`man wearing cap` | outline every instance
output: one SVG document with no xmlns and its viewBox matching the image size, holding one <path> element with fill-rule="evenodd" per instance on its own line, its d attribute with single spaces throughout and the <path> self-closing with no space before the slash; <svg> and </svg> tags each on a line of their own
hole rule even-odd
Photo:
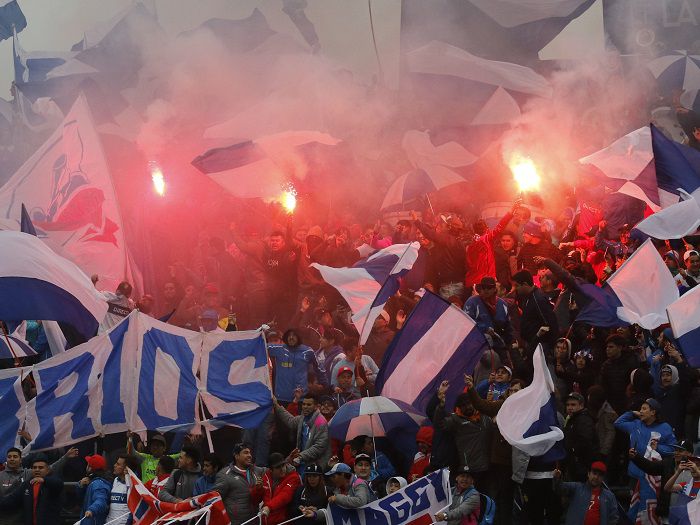
<svg viewBox="0 0 700 525">
<path fill-rule="evenodd" d="M 567 481 L 575 481 L 584 482 L 588 468 L 599 449 L 594 420 L 585 407 L 585 399 L 580 393 L 571 392 L 566 399 L 566 416 L 564 428 L 564 444 L 567 454 L 565 462 L 565 472 Z"/>
<path fill-rule="evenodd" d="M 631 228 L 629 224 L 624 224 L 619 230 L 619 242 L 608 239 L 607 221 L 601 220 L 599 224 L 599 228 L 595 235 L 594 245 L 597 250 L 608 251 L 612 252 L 617 259 L 626 259 L 631 255 L 634 249 L 630 242 L 630 236 Z"/>
<path fill-rule="evenodd" d="M 336 376 L 337 384 L 333 390 L 333 398 L 337 403 L 337 407 L 339 408 L 347 402 L 361 398 L 360 392 L 353 384 L 354 370 L 348 366 L 341 366 L 339 369 L 337 368 L 333 370 L 337 370 Z"/>
<path fill-rule="evenodd" d="M 110 495 L 112 484 L 106 472 L 106 461 L 103 456 L 95 454 L 95 455 L 84 457 L 87 464 L 86 471 L 86 476 L 79 481 L 78 497 L 82 497 L 83 501 L 81 515 L 85 522 L 89 524 L 100 525 L 104 524 L 109 510 L 110 499 Z"/>
<path fill-rule="evenodd" d="M 312 509 L 326 508 L 328 502 L 328 498 L 333 495 L 332 489 L 326 486 L 324 479 L 324 470 L 315 464 L 308 466 L 304 474 L 303 485 L 297 488 L 292 502 L 291 509 L 295 515 L 299 516 L 304 508 L 314 508 Z M 299 524 L 310 525 L 316 521 L 311 518 L 300 518 Z"/>
<path fill-rule="evenodd" d="M 386 494 L 381 491 L 382 487 L 375 486 L 373 482 L 378 478 L 377 473 L 372 468 L 372 458 L 367 454 L 362 452 L 355 455 L 354 460 L 353 469 L 356 476 L 367 483 L 370 493 L 370 501 L 374 501 Z"/>
<path fill-rule="evenodd" d="M 558 470 L 554 470 L 554 489 L 557 494 L 568 497 L 568 507 L 565 525 L 615 525 L 619 518 L 616 499 L 613 493 L 604 486 L 604 477 L 607 471 L 607 466 L 603 462 L 597 461 L 589 466 L 586 482 L 562 482 L 562 473 Z"/>
<path fill-rule="evenodd" d="M 334 366 L 331 378 L 331 386 L 338 385 L 338 380 L 339 370 L 344 367 L 350 367 L 353 371 L 353 383 L 359 390 L 364 392 L 368 386 L 364 384 L 359 384 L 355 371 L 360 366 L 368 382 L 373 384 L 376 379 L 379 369 L 376 363 L 371 356 L 362 353 L 359 347 L 359 341 L 357 337 L 347 336 L 343 344 L 344 353 L 339 355 L 338 360 Z"/>
<path fill-rule="evenodd" d="M 645 457 L 644 454 L 638 454 L 634 448 L 629 450 L 629 458 L 631 462 L 647 475 L 660 477 L 660 484 L 663 488 L 680 465 L 689 460 L 692 454 L 693 444 L 691 441 L 683 441 L 673 446 L 673 455 L 663 455 L 661 461 L 654 461 Z M 677 494 L 663 490 L 659 493 L 656 510 L 657 515 L 663 518 L 668 516 L 670 507 L 676 504 Z M 689 481 L 692 477 L 685 471 L 676 481 Z"/>
<path fill-rule="evenodd" d="M 325 475 L 330 477 L 330 481 L 334 489 L 334 494 L 328 498 L 328 504 L 333 503 L 347 509 L 356 509 L 368 504 L 370 501 L 370 493 L 366 482 L 353 475 L 351 468 L 346 463 L 336 463 Z M 322 521 L 326 521 L 326 509 L 309 507 L 304 507 L 302 511 L 305 517 Z"/>
<path fill-rule="evenodd" d="M 696 286 L 700 281 L 700 253 L 695 250 L 687 250 L 683 256 L 683 260 L 686 267 L 685 269 L 681 268 L 675 278 L 676 283 L 683 292 Z"/>
<path fill-rule="evenodd" d="M 269 455 L 269 470 L 263 475 L 263 505 L 261 512 L 265 525 L 277 525 L 287 519 L 287 509 L 293 498 L 295 491 L 301 484 L 301 478 L 293 466 L 288 464 L 282 454 L 276 452 Z"/>
<path fill-rule="evenodd" d="M 514 340 L 513 329 L 508 312 L 508 305 L 504 300 L 497 296 L 495 278 L 486 275 L 476 286 L 477 295 L 471 296 L 464 305 L 464 311 L 475 321 L 480 332 L 484 334 L 489 334 L 493 341 L 493 346 L 503 361 L 507 356 L 507 352 Z"/>
<path fill-rule="evenodd" d="M 455 486 L 452 490 L 452 502 L 446 512 L 438 512 L 435 517 L 436 521 L 447 521 L 449 525 L 476 525 L 480 510 L 480 497 L 479 493 L 474 486 L 474 478 L 468 466 L 464 465 L 456 469 Z"/>
<path fill-rule="evenodd" d="M 136 447 L 133 445 L 133 433 L 127 432 L 127 445 L 126 449 L 128 454 L 137 454 L 141 459 L 141 468 L 142 480 L 145 484 L 150 480 L 156 477 L 156 470 L 159 459 L 165 455 L 167 445 L 166 440 L 164 435 L 158 433 L 151 436 L 148 443 L 150 451 L 150 454 L 137 449 L 140 447 L 143 449 L 143 445 L 140 441 Z M 179 454 L 171 454 L 170 457 L 174 459 L 179 458 Z"/>
<path fill-rule="evenodd" d="M 0 514 L 17 509 L 22 510 L 25 525 L 61 525 L 61 511 L 62 495 L 64 484 L 61 479 L 53 475 L 47 459 L 43 454 L 38 454 L 33 458 L 31 467 L 32 473 L 32 478 L 24 481 L 11 492 L 0 498 Z"/>
<path fill-rule="evenodd" d="M 503 365 L 496 368 L 493 377 L 493 381 L 485 380 L 481 381 L 476 387 L 476 391 L 482 399 L 487 399 L 493 401 L 497 400 L 504 396 L 510 386 L 510 382 L 512 377 L 512 371 L 510 367 Z"/>
<path fill-rule="evenodd" d="M 323 467 L 327 465 L 330 454 L 327 420 L 319 413 L 317 397 L 308 392 L 302 399 L 301 408 L 301 415 L 293 416 L 273 398 L 273 405 L 275 413 L 283 424 L 288 429 L 296 436 L 296 447 L 290 455 L 290 459 L 296 467 L 301 467 L 303 474 L 303 467 L 315 463 Z"/>
<path fill-rule="evenodd" d="M 538 270 L 538 266 L 534 261 L 534 257 L 538 256 L 552 259 L 557 262 L 561 261 L 562 255 L 560 251 L 546 238 L 543 229 L 543 225 L 533 221 L 529 221 L 525 226 L 523 232 L 523 244 L 518 255 L 518 268 L 525 269 L 533 276 L 537 274 Z"/>
</svg>

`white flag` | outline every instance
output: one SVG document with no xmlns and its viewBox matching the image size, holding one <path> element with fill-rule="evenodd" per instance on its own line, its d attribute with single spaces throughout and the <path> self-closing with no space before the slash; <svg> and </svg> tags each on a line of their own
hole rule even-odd
<svg viewBox="0 0 700 525">
<path fill-rule="evenodd" d="M 121 218 L 111 177 L 98 134 L 95 129 L 86 99 L 81 94 L 62 123 L 47 141 L 24 164 L 0 190 L 0 219 L 19 221 L 22 203 L 26 206 L 38 234 L 55 252 L 77 264 L 87 275 L 98 274 L 102 285 L 113 290 L 121 280 L 128 279 L 138 288 L 137 278 L 131 274 Z"/>
<path fill-rule="evenodd" d="M 618 317 L 626 322 L 638 324 L 644 328 L 650 330 L 668 322 L 666 310 L 671 304 L 679 298 L 679 291 L 671 273 L 651 241 L 647 239 L 622 265 L 607 281 L 622 304 L 617 310 Z"/>
</svg>

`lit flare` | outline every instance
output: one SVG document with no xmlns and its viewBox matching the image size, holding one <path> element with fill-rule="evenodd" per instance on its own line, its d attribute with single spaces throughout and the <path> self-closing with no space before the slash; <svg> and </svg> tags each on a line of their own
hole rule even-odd
<svg viewBox="0 0 700 525">
<path fill-rule="evenodd" d="M 517 156 L 510 160 L 509 166 L 515 181 L 521 193 L 539 190 L 541 179 L 536 166 L 530 158 Z"/>
<path fill-rule="evenodd" d="M 160 196 L 164 196 L 166 186 L 164 176 L 162 171 L 159 166 L 152 162 L 151 167 L 151 172 L 152 180 L 155 192 Z"/>
</svg>

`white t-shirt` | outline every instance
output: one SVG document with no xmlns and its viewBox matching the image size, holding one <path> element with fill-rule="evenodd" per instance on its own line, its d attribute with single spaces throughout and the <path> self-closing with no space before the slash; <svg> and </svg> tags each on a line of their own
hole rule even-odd
<svg viewBox="0 0 700 525">
<path fill-rule="evenodd" d="M 110 495 L 110 499 L 109 512 L 106 518 L 105 523 L 114 520 L 110 525 L 125 525 L 129 518 L 129 509 L 127 503 L 128 492 L 129 488 L 127 480 L 123 481 L 115 477 Z M 119 520 L 115 520 L 119 517 L 121 517 Z"/>
</svg>

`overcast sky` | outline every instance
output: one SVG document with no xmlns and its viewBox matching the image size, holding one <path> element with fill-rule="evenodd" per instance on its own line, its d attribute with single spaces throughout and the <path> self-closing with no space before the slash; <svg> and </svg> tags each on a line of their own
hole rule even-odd
<svg viewBox="0 0 700 525">
<path fill-rule="evenodd" d="M 84 32 L 100 22 L 106 21 L 133 3 L 133 0 L 18 0 L 28 21 L 28 25 L 19 35 L 20 43 L 25 50 L 69 50 L 72 45 L 81 40 Z M 376 72 L 376 59 L 371 36 L 367 2 L 356 0 L 308 0 L 307 15 L 315 24 L 325 54 L 361 75 L 369 77 Z M 155 6 L 160 23 L 168 33 L 175 34 L 193 28 L 212 17 L 236 19 L 248 17 L 256 6 L 264 13 L 273 30 L 290 34 L 301 41 L 301 37 L 289 19 L 281 10 L 282 0 L 146 0 L 146 5 Z M 377 43 L 387 83 L 391 85 L 397 79 L 401 0 L 372 0 L 372 5 Z M 542 58 L 570 58 L 573 53 L 602 46 L 602 13 L 601 0 L 595 6 L 571 25 L 541 53 Z M 12 52 L 12 40 L 0 42 L 0 96 L 9 98 L 9 85 L 13 77 Z"/>
</svg>

